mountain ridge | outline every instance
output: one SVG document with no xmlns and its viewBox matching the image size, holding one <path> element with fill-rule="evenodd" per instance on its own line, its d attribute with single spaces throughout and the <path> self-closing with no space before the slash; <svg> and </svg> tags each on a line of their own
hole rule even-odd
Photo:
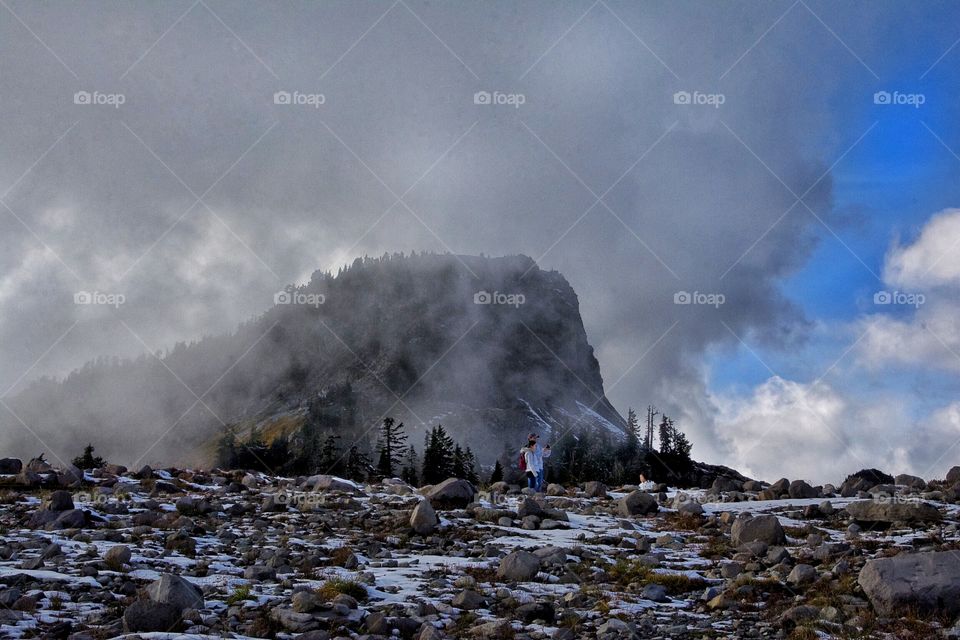
<svg viewBox="0 0 960 640">
<path fill-rule="evenodd" d="M 18 413 L 34 424 L 43 424 L 56 455 L 72 455 L 89 440 L 108 456 L 128 463 L 169 459 L 182 463 L 209 463 L 209 442 L 227 425 L 253 425 L 280 422 L 294 429 L 299 416 L 320 421 L 321 426 L 348 438 L 366 439 L 385 414 L 406 423 L 413 443 L 431 426 L 441 422 L 458 438 L 488 459 L 534 430 L 551 439 L 572 428 L 593 427 L 624 436 L 627 423 L 605 397 L 602 376 L 579 313 L 579 298 L 560 272 L 541 270 L 529 256 L 488 257 L 422 253 L 359 258 L 336 273 L 315 271 L 308 283 L 278 292 L 275 305 L 229 334 L 205 337 L 189 345 L 180 342 L 161 358 L 146 355 L 131 361 L 89 364 L 60 381 L 38 380 L 11 401 Z M 159 440 L 145 455 L 128 453 L 153 442 Z M 207 390 L 199 397 L 189 390 Z"/>
</svg>

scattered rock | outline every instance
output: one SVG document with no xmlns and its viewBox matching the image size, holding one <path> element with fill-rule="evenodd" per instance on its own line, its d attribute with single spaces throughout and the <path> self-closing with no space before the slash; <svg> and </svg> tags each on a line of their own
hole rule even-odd
<svg viewBox="0 0 960 640">
<path fill-rule="evenodd" d="M 656 499 L 651 494 L 636 490 L 617 501 L 618 514 L 625 516 L 656 514 L 660 510 Z"/>
<path fill-rule="evenodd" d="M 607 498 L 608 487 L 603 483 L 598 481 L 587 481 L 584 486 L 584 492 L 587 498 Z"/>
<path fill-rule="evenodd" d="M 497 570 L 497 576 L 509 581 L 520 582 L 532 580 L 537 574 L 540 568 L 540 559 L 535 555 L 525 551 L 513 551 L 506 556 L 501 560 Z"/>
<path fill-rule="evenodd" d="M 769 545 L 781 545 L 787 540 L 777 517 L 769 514 L 757 515 L 743 514 L 734 521 L 731 531 L 731 541 L 734 547 L 738 547 L 748 542 L 759 541 Z"/>
<path fill-rule="evenodd" d="M 472 484 L 462 479 L 450 478 L 430 488 L 425 495 L 430 501 L 434 508 L 449 509 L 464 508 L 474 501 L 476 491 Z"/>
<path fill-rule="evenodd" d="M 434 532 L 440 521 L 434 509 L 429 500 L 423 499 L 415 506 L 411 513 L 409 522 L 412 529 L 419 535 L 429 535 Z"/>
<path fill-rule="evenodd" d="M 893 557 L 869 560 L 860 572 L 857 582 L 880 615 L 890 616 L 906 610 L 928 614 L 943 614 L 954 616 L 960 615 L 960 555 L 952 551 L 943 552 L 903 553 Z"/>
<path fill-rule="evenodd" d="M 159 579 L 149 585 L 146 589 L 149 599 L 156 603 L 162 603 L 174 606 L 178 609 L 178 613 L 187 609 L 202 609 L 204 605 L 204 600 L 201 588 L 175 574 L 163 574 Z"/>
<path fill-rule="evenodd" d="M 918 502 L 879 501 L 869 500 L 851 502 L 845 508 L 848 514 L 858 523 L 892 523 L 939 522 L 942 517 L 939 511 L 930 504 Z"/>
<path fill-rule="evenodd" d="M 181 626 L 181 610 L 173 605 L 146 600 L 136 600 L 124 610 L 123 618 L 124 630 L 128 632 L 174 632 Z"/>
</svg>

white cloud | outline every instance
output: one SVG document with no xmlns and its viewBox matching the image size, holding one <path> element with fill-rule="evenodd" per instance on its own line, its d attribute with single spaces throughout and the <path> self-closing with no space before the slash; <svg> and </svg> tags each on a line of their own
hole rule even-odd
<svg viewBox="0 0 960 640">
<path fill-rule="evenodd" d="M 884 272 L 884 280 L 892 285 L 920 290 L 927 290 L 940 286 L 959 286 L 960 280 L 960 208 L 944 209 L 935 215 L 926 223 L 919 236 L 912 244 L 905 246 L 894 246 L 887 256 Z"/>
<path fill-rule="evenodd" d="M 908 466 L 900 431 L 888 427 L 898 421 L 907 424 L 895 402 L 880 404 L 858 403 L 824 382 L 806 384 L 772 376 L 746 397 L 715 397 L 720 410 L 716 429 L 730 444 L 730 461 L 733 467 L 750 476 L 769 481 L 784 477 L 819 483 L 840 483 L 846 475 L 864 467 L 877 467 L 897 473 Z"/>
<path fill-rule="evenodd" d="M 894 246 L 888 254 L 884 268 L 884 279 L 891 289 L 897 288 L 908 295 L 922 296 L 922 303 L 908 309 L 905 317 L 895 312 L 903 310 L 894 298 L 892 305 L 876 306 L 877 312 L 864 317 L 860 322 L 864 337 L 858 348 L 859 360 L 871 369 L 878 369 L 892 364 L 909 367 L 935 368 L 960 372 L 960 301 L 957 297 L 957 290 L 960 286 L 960 253 L 955 245 L 960 245 L 960 209 L 947 209 L 936 214 L 927 222 L 914 242 L 904 246 Z"/>
</svg>

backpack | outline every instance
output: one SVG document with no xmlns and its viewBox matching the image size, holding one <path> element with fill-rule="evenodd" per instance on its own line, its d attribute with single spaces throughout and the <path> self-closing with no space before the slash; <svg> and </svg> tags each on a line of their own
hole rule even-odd
<svg viewBox="0 0 960 640">
<path fill-rule="evenodd" d="M 518 465 L 520 470 L 522 471 L 526 471 L 526 466 L 525 453 L 521 452 L 519 457 L 519 461 Z"/>
</svg>

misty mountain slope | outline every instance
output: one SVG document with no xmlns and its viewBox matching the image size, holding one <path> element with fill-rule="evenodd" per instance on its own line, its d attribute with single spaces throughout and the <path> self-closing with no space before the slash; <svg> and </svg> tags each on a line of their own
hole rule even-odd
<svg viewBox="0 0 960 640">
<path fill-rule="evenodd" d="M 540 270 L 526 255 L 500 258 L 424 254 L 359 259 L 336 275 L 316 272 L 308 284 L 286 292 L 278 304 L 229 335 L 208 337 L 189 345 L 179 344 L 160 359 L 146 354 L 134 361 L 103 360 L 89 364 L 60 381 L 40 380 L 11 401 L 16 412 L 65 460 L 89 440 L 109 458 L 125 462 L 205 462 L 202 449 L 224 426 L 281 420 L 294 425 L 308 413 L 348 440 L 376 425 L 385 413 L 405 422 L 416 445 L 427 427 L 442 422 L 458 439 L 490 457 L 534 429 L 552 439 L 574 424 L 622 433 L 626 423 L 606 399 L 598 364 L 583 327 L 577 295 L 560 273 Z M 18 436 L 14 452 L 35 455 L 40 444 L 5 421 L 7 432 Z"/>
</svg>

